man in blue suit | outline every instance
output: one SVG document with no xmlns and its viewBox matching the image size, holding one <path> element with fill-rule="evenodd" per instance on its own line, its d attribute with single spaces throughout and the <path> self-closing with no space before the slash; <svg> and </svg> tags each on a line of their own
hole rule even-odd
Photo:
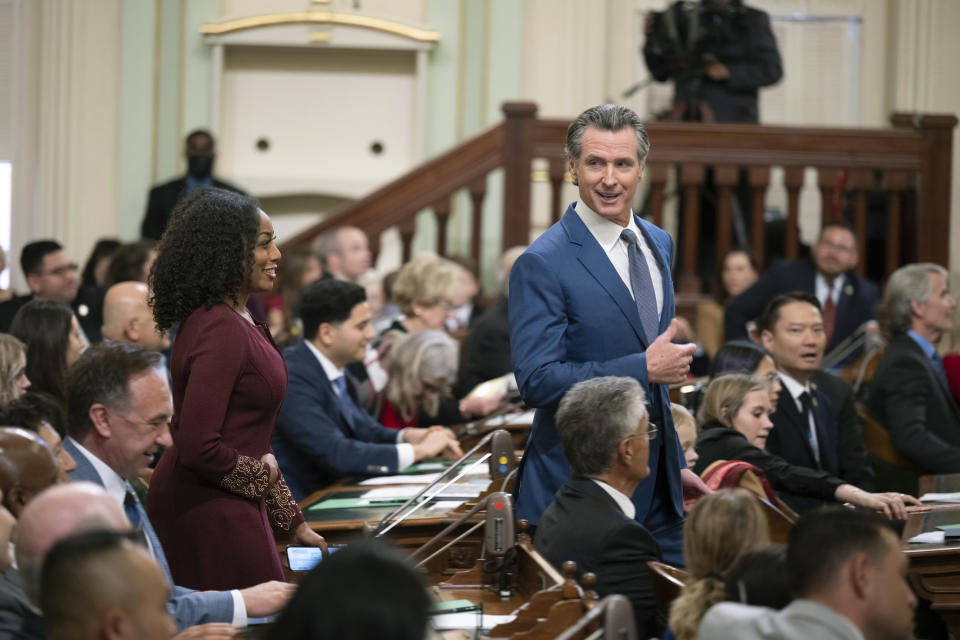
<svg viewBox="0 0 960 640">
<path fill-rule="evenodd" d="M 457 459 L 462 453 L 453 433 L 443 427 L 395 429 L 385 428 L 359 407 L 354 384 L 344 369 L 348 364 L 362 361 L 369 341 L 375 336 L 364 288 L 353 283 L 332 279 L 314 281 L 303 290 L 299 304 L 304 340 L 283 352 L 288 366 L 289 383 L 272 442 L 272 447 L 292 494 L 298 501 L 344 476 L 394 473 L 420 459 L 444 454 Z"/>
<path fill-rule="evenodd" d="M 683 486 L 707 490 L 692 471 L 687 470 L 671 416 L 667 385 L 684 380 L 696 345 L 671 343 L 676 332 L 674 295 L 670 271 L 674 243 L 666 232 L 632 214 L 631 203 L 642 176 L 650 141 L 637 114 L 622 106 L 604 105 L 585 110 L 569 127 L 567 137 L 570 172 L 581 198 L 515 262 L 510 281 L 511 344 L 518 385 L 525 402 L 537 408 L 533 429 L 522 460 L 517 485 L 517 517 L 536 525 L 558 489 L 571 475 L 555 425 L 555 411 L 564 393 L 577 382 L 600 376 L 627 376 L 637 379 L 647 392 L 650 420 L 659 426 L 657 437 L 650 443 L 650 474 L 632 495 L 638 521 L 656 537 L 667 562 L 682 564 Z"/>
<path fill-rule="evenodd" d="M 747 323 L 757 318 L 772 298 L 779 294 L 797 290 L 808 292 L 816 296 L 822 308 L 827 354 L 865 323 L 877 319 L 878 288 L 875 284 L 859 276 L 854 269 L 858 261 L 858 249 L 856 237 L 850 225 L 842 221 L 830 221 L 822 226 L 817 242 L 811 248 L 811 257 L 797 260 L 776 262 L 748 289 L 735 298 L 725 310 L 724 327 L 726 340 L 747 337 Z"/>
<path fill-rule="evenodd" d="M 180 629 L 204 623 L 230 622 L 237 626 L 246 626 L 249 617 L 262 617 L 278 613 L 292 593 L 292 585 L 275 581 L 263 583 L 243 590 L 201 592 L 173 585 L 165 555 L 146 513 L 130 482 L 144 474 L 160 447 L 170 445 L 169 423 L 172 415 L 172 402 L 165 372 L 161 368 L 161 353 L 125 343 L 109 341 L 91 346 L 71 368 L 68 383 L 69 437 L 64 440 L 64 448 L 76 462 L 76 469 L 70 473 L 71 482 L 86 481 L 101 485 L 123 507 L 132 525 L 142 531 L 148 546 L 166 575 L 171 587 L 170 610 Z"/>
</svg>

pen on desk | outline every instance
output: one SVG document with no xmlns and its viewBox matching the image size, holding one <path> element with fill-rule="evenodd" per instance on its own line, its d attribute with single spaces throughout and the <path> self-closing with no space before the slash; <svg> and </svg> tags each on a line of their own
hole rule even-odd
<svg viewBox="0 0 960 640">
<path fill-rule="evenodd" d="M 433 616 L 450 614 L 455 613 L 471 612 L 475 612 L 479 613 L 481 609 L 479 605 L 473 605 L 469 606 L 460 607 L 446 610 L 439 610 L 431 611 L 430 615 Z"/>
</svg>

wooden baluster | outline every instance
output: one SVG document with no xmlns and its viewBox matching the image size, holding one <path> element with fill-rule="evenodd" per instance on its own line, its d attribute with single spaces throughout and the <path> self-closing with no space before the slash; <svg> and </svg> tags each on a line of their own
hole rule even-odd
<svg viewBox="0 0 960 640">
<path fill-rule="evenodd" d="M 823 167 L 817 169 L 818 177 L 818 185 L 821 192 L 821 224 L 836 219 L 842 211 L 835 212 L 833 200 L 839 184 L 841 171 L 840 169 Z"/>
<path fill-rule="evenodd" d="M 669 175 L 669 165 L 655 163 L 647 165 L 646 174 L 650 182 L 650 189 L 649 204 L 651 220 L 655 225 L 662 228 L 663 210 L 664 195 L 666 183 Z"/>
<path fill-rule="evenodd" d="M 518 245 L 530 243 L 530 234 L 531 166 L 533 155 L 537 108 L 535 104 L 523 102 L 507 102 L 501 107 L 505 115 L 504 130 L 503 162 L 504 176 L 504 209 L 502 243 L 502 250 Z"/>
<path fill-rule="evenodd" d="M 786 258 L 792 260 L 798 258 L 799 236 L 799 196 L 804 180 L 804 168 L 799 166 L 784 167 L 784 183 L 787 193 L 787 214 L 785 248 Z"/>
<path fill-rule="evenodd" d="M 908 176 L 906 171 L 892 171 L 885 171 L 883 183 L 887 196 L 886 258 L 884 273 L 888 276 L 901 265 L 901 220 L 903 195 L 908 185 Z"/>
<path fill-rule="evenodd" d="M 854 228 L 859 250 L 858 255 L 857 273 L 861 276 L 865 276 L 866 270 L 867 240 L 867 193 L 873 186 L 874 182 L 873 171 L 864 169 L 859 169 L 850 171 L 848 186 L 854 193 Z"/>
<path fill-rule="evenodd" d="M 480 259 L 480 247 L 482 232 L 482 210 L 487 188 L 486 176 L 483 176 L 470 184 L 468 188 L 472 204 L 472 232 L 470 254 L 473 259 L 479 263 Z"/>
<path fill-rule="evenodd" d="M 567 167 L 567 163 L 563 157 L 549 159 L 548 174 L 551 187 L 552 222 L 558 221 L 561 217 L 564 211 L 561 199 L 562 195 L 562 190 Z"/>
<path fill-rule="evenodd" d="M 408 262 L 412 256 L 412 242 L 415 231 L 416 221 L 416 217 L 411 217 L 401 222 L 398 226 L 399 232 L 401 236 L 403 249 L 402 254 L 404 263 Z"/>
<path fill-rule="evenodd" d="M 749 183 L 752 195 L 752 249 L 762 271 L 765 266 L 765 225 L 764 214 L 766 189 L 769 184 L 770 172 L 770 166 L 755 166 L 749 168 Z"/>
<path fill-rule="evenodd" d="M 451 199 L 448 197 L 440 200 L 432 206 L 437 223 L 437 254 L 443 256 L 447 256 L 447 231 L 448 221 L 451 211 Z"/>
<path fill-rule="evenodd" d="M 698 187 L 703 184 L 705 172 L 702 164 L 684 164 L 681 168 L 681 184 L 684 190 L 684 198 L 685 202 L 683 215 L 684 233 L 683 265 L 679 282 L 679 291 L 685 293 L 700 293 L 701 285 L 697 270 L 699 234 L 699 196 Z"/>
<path fill-rule="evenodd" d="M 719 268 L 724 256 L 731 250 L 732 226 L 732 206 L 735 195 L 733 189 L 739 182 L 739 168 L 731 165 L 720 165 L 715 168 L 715 182 L 718 188 L 717 225 L 717 244 L 716 263 Z"/>
</svg>

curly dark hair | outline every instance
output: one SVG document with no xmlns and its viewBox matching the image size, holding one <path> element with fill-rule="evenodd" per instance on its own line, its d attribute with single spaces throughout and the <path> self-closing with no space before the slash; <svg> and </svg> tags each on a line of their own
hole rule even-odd
<svg viewBox="0 0 960 640">
<path fill-rule="evenodd" d="M 202 190 L 181 202 L 176 208 L 157 246 L 158 254 L 147 281 L 152 291 L 149 301 L 159 330 L 165 331 L 185 319 L 201 306 L 207 309 L 228 299 L 239 306 L 244 291 L 248 288 L 254 250 L 259 229 L 258 202 L 252 198 L 225 190 L 212 188 Z"/>
</svg>

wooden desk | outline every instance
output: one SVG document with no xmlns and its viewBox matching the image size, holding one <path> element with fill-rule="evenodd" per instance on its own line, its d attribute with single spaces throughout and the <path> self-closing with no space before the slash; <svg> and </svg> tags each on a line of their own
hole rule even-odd
<svg viewBox="0 0 960 640">
<path fill-rule="evenodd" d="M 941 615 L 953 636 L 960 636 L 960 542 L 949 542 L 941 544 L 918 544 L 904 542 L 904 551 L 909 559 L 908 576 L 918 595 L 931 602 L 931 608 Z M 936 530 L 939 525 L 960 524 L 960 505 L 931 505 L 929 512 L 910 513 L 901 539 L 906 540 L 920 533 Z"/>
<path fill-rule="evenodd" d="M 960 492 L 960 474 L 938 474 L 936 475 L 924 475 L 919 477 L 918 484 L 919 496 L 928 493 L 951 493 Z"/>
<path fill-rule="evenodd" d="M 384 516 L 394 509 L 394 505 L 382 507 L 349 508 L 311 511 L 310 506 L 327 499 L 357 497 L 375 487 L 357 485 L 356 480 L 348 479 L 313 494 L 299 503 L 310 527 L 322 535 L 330 545 L 343 545 L 363 534 L 364 527 L 375 527 Z M 432 538 L 461 515 L 450 510 L 432 511 L 424 507 L 382 536 L 406 553 L 410 553 Z M 481 551 L 483 532 L 482 527 L 466 537 L 432 560 L 425 564 L 433 584 L 456 571 L 472 568 Z M 472 523 L 478 522 L 483 518 L 478 513 L 464 524 L 464 530 Z M 444 542 L 452 540 L 461 530 L 446 538 Z"/>
</svg>

